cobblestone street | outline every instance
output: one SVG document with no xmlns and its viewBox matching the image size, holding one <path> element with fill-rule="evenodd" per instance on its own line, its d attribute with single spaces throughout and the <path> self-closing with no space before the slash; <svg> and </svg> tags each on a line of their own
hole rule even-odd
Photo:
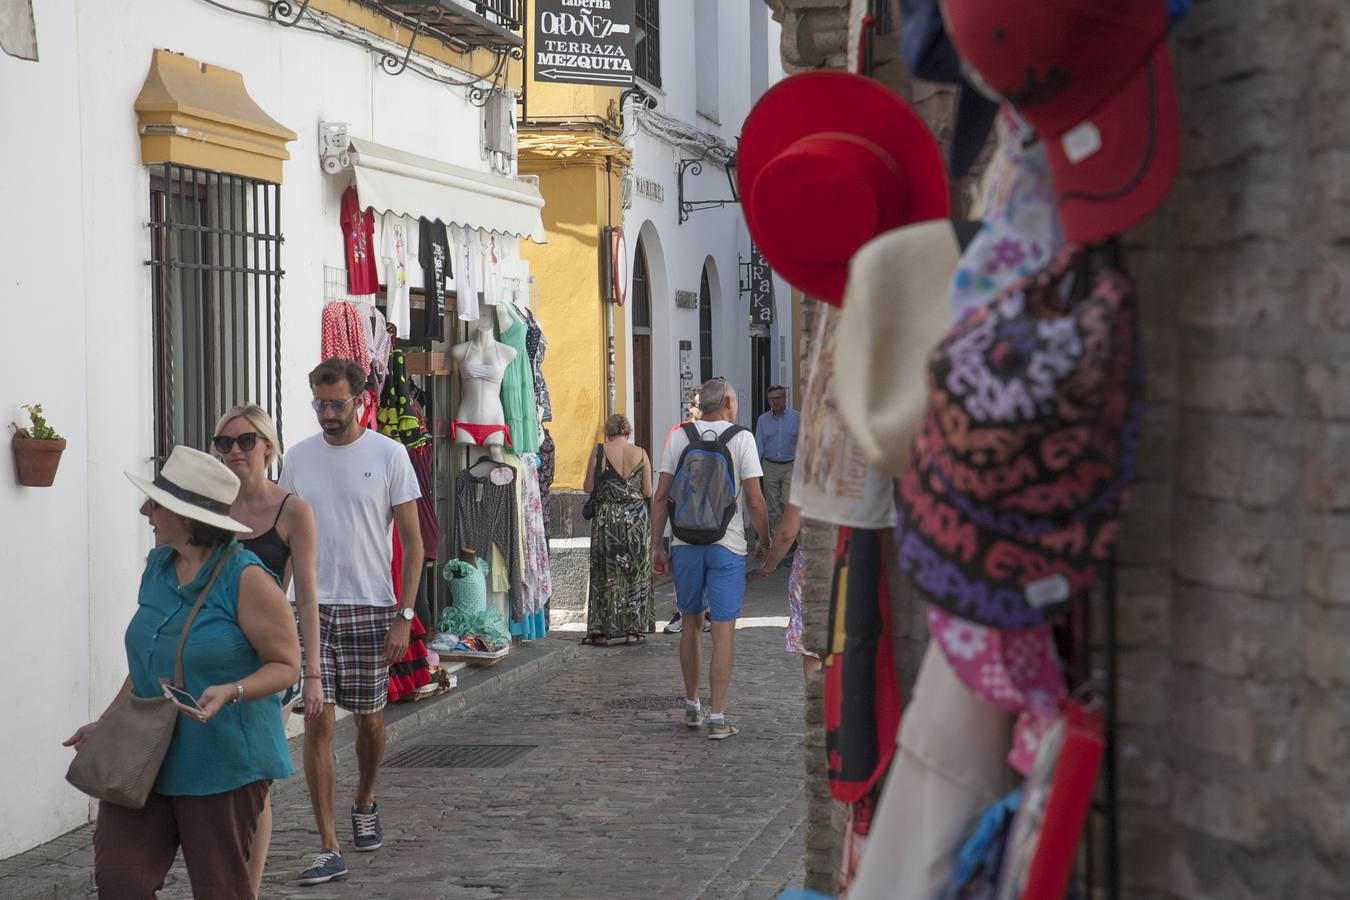
<svg viewBox="0 0 1350 900">
<path fill-rule="evenodd" d="M 276 819 L 263 894 L 267 897 L 461 898 L 767 898 L 801 877 L 805 804 L 802 788 L 802 681 L 799 661 L 783 650 L 786 567 L 770 579 L 750 582 L 728 712 L 742 733 L 717 743 L 683 727 L 676 636 L 654 634 L 643 647 L 582 648 L 576 659 L 447 720 L 445 724 L 390 742 L 387 757 L 413 746 L 444 744 L 525 745 L 533 749 L 502 768 L 384 768 L 378 790 L 385 833 L 384 847 L 373 854 L 346 853 L 351 874 L 342 881 L 307 889 L 292 879 L 318 848 L 301 773 L 275 791 Z M 355 762 L 340 762 L 339 835 L 351 839 L 347 807 L 355 786 Z M 163 897 L 189 897 L 184 871 L 178 867 Z M 658 593 L 658 619 L 669 614 L 670 587 Z M 551 639 L 577 641 L 580 633 L 561 633 Z M 704 701 L 709 640 L 705 635 Z"/>
</svg>

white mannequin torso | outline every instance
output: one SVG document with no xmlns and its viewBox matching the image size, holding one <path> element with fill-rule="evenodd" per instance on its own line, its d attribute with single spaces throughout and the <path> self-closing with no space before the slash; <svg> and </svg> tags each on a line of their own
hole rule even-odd
<svg viewBox="0 0 1350 900">
<path fill-rule="evenodd" d="M 461 400 L 455 415 L 455 421 L 482 426 L 504 426 L 504 413 L 500 396 L 502 379 L 507 368 L 516 356 L 516 350 L 493 339 L 491 321 L 485 317 L 477 320 L 471 340 L 451 347 L 451 355 L 460 365 Z M 455 431 L 455 443 L 497 447 L 505 445 L 505 433 L 497 430 L 479 440 L 465 429 L 457 427 Z"/>
</svg>

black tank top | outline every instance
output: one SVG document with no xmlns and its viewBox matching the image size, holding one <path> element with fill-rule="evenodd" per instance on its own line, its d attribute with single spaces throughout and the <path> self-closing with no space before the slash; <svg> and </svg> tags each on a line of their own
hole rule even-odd
<svg viewBox="0 0 1350 900">
<path fill-rule="evenodd" d="M 276 577 L 280 581 L 284 576 L 284 570 L 290 556 L 289 546 L 278 533 L 277 526 L 283 509 L 292 494 L 288 493 L 280 505 L 272 526 L 269 530 L 260 535 L 240 542 L 245 548 L 253 552 Z"/>
</svg>

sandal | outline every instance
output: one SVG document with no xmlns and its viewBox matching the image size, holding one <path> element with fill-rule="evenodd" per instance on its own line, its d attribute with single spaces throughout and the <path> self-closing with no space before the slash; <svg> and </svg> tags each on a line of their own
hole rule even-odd
<svg viewBox="0 0 1350 900">
<path fill-rule="evenodd" d="M 608 635 L 598 634 L 589 634 L 581 640 L 582 643 L 598 647 L 608 647 L 610 639 Z"/>
<path fill-rule="evenodd" d="M 646 644 L 646 636 L 640 633 L 630 633 L 625 637 L 624 646 L 631 646 Z"/>
</svg>

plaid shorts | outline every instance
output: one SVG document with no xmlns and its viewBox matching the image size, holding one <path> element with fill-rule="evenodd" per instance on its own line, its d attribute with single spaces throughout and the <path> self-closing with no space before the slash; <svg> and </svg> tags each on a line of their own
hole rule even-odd
<svg viewBox="0 0 1350 900">
<path fill-rule="evenodd" d="M 384 656 L 384 644 L 396 613 L 396 606 L 382 607 L 327 604 L 320 604 L 320 670 L 325 703 L 333 703 L 355 714 L 371 714 L 381 711 L 387 704 L 388 666 Z"/>
</svg>

